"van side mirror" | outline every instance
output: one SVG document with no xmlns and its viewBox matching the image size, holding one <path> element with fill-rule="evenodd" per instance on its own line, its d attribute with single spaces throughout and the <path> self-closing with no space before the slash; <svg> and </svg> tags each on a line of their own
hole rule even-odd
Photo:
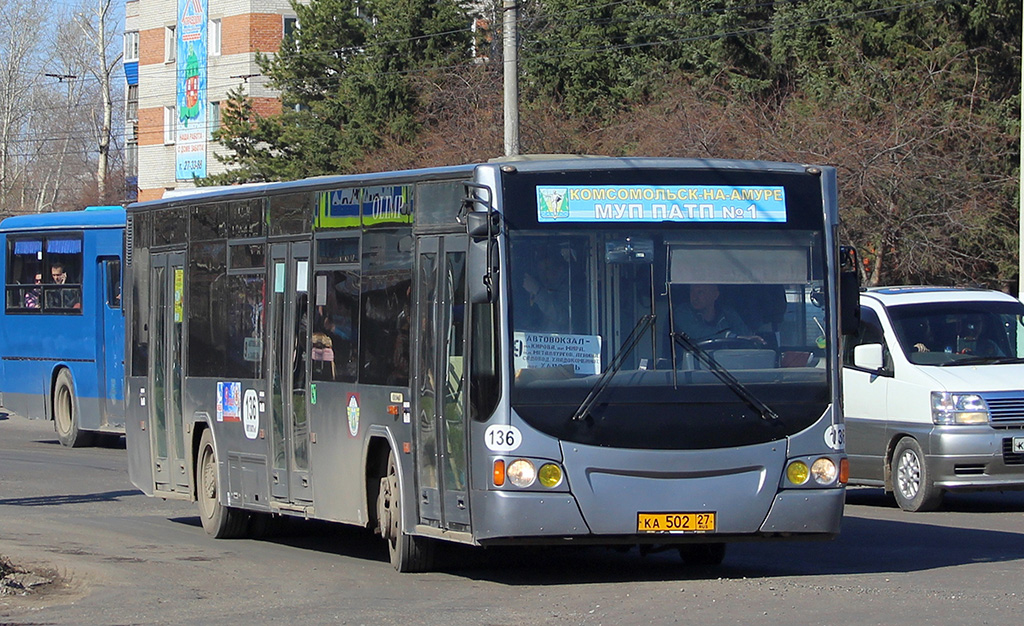
<svg viewBox="0 0 1024 626">
<path fill-rule="evenodd" d="M 854 347 L 853 356 L 854 365 L 858 368 L 873 371 L 881 371 L 884 365 L 882 344 L 873 343 L 875 344 L 862 344 Z"/>
<path fill-rule="evenodd" d="M 839 306 L 840 328 L 841 333 L 845 335 L 852 335 L 857 333 L 860 323 L 860 309 L 859 298 L 860 284 L 856 250 L 851 246 L 841 246 L 839 250 Z"/>
</svg>

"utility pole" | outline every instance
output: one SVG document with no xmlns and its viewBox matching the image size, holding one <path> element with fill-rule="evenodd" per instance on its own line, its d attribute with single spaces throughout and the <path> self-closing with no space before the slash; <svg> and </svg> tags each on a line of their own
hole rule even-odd
<svg viewBox="0 0 1024 626">
<path fill-rule="evenodd" d="M 1019 172 L 1020 180 L 1018 193 L 1019 197 L 1018 256 L 1018 298 L 1024 299 L 1024 50 L 1022 50 L 1021 67 L 1021 103 L 1020 112 L 1021 118 L 1019 147 L 1020 151 L 1020 167 Z M 1024 29 L 1024 12 L 1022 12 L 1022 29 Z"/>
<path fill-rule="evenodd" d="M 517 0 L 503 0 L 503 51 L 504 73 L 504 147 L 506 156 L 517 156 L 520 150 L 519 133 L 518 55 L 517 50 L 517 23 L 518 19 Z"/>
</svg>

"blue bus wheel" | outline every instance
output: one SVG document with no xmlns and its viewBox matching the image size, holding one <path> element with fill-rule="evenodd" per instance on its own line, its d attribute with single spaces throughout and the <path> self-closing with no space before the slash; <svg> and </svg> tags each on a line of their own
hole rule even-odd
<svg viewBox="0 0 1024 626">
<path fill-rule="evenodd" d="M 75 396 L 74 385 L 70 372 L 66 369 L 61 369 L 56 379 L 53 394 L 53 414 L 55 431 L 61 444 L 67 447 L 80 447 L 92 444 L 94 433 L 87 432 L 80 430 L 77 400 Z"/>
</svg>

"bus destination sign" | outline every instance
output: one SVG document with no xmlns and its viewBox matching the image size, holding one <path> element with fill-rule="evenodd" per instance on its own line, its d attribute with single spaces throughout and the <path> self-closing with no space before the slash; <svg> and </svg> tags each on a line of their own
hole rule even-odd
<svg viewBox="0 0 1024 626">
<path fill-rule="evenodd" d="M 627 222 L 707 222 L 786 223 L 787 217 L 784 186 L 733 186 L 711 185 L 657 186 L 633 185 L 595 185 L 591 186 L 537 186 L 538 220 L 543 223 L 562 222 L 620 223 Z"/>
</svg>

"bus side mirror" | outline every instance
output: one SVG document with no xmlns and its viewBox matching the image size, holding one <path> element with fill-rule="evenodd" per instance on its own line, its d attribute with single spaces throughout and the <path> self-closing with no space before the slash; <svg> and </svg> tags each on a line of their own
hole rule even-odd
<svg viewBox="0 0 1024 626">
<path fill-rule="evenodd" d="M 490 209 L 486 211 L 470 211 L 464 215 L 469 243 L 467 266 L 467 299 L 470 304 L 480 304 L 492 302 L 496 299 L 499 270 L 497 241 L 500 230 L 500 217 L 497 212 Z"/>
<path fill-rule="evenodd" d="M 839 250 L 839 312 L 841 333 L 845 335 L 852 335 L 857 333 L 860 322 L 860 308 L 859 299 L 860 285 L 856 249 L 850 246 L 841 246 Z"/>
</svg>

